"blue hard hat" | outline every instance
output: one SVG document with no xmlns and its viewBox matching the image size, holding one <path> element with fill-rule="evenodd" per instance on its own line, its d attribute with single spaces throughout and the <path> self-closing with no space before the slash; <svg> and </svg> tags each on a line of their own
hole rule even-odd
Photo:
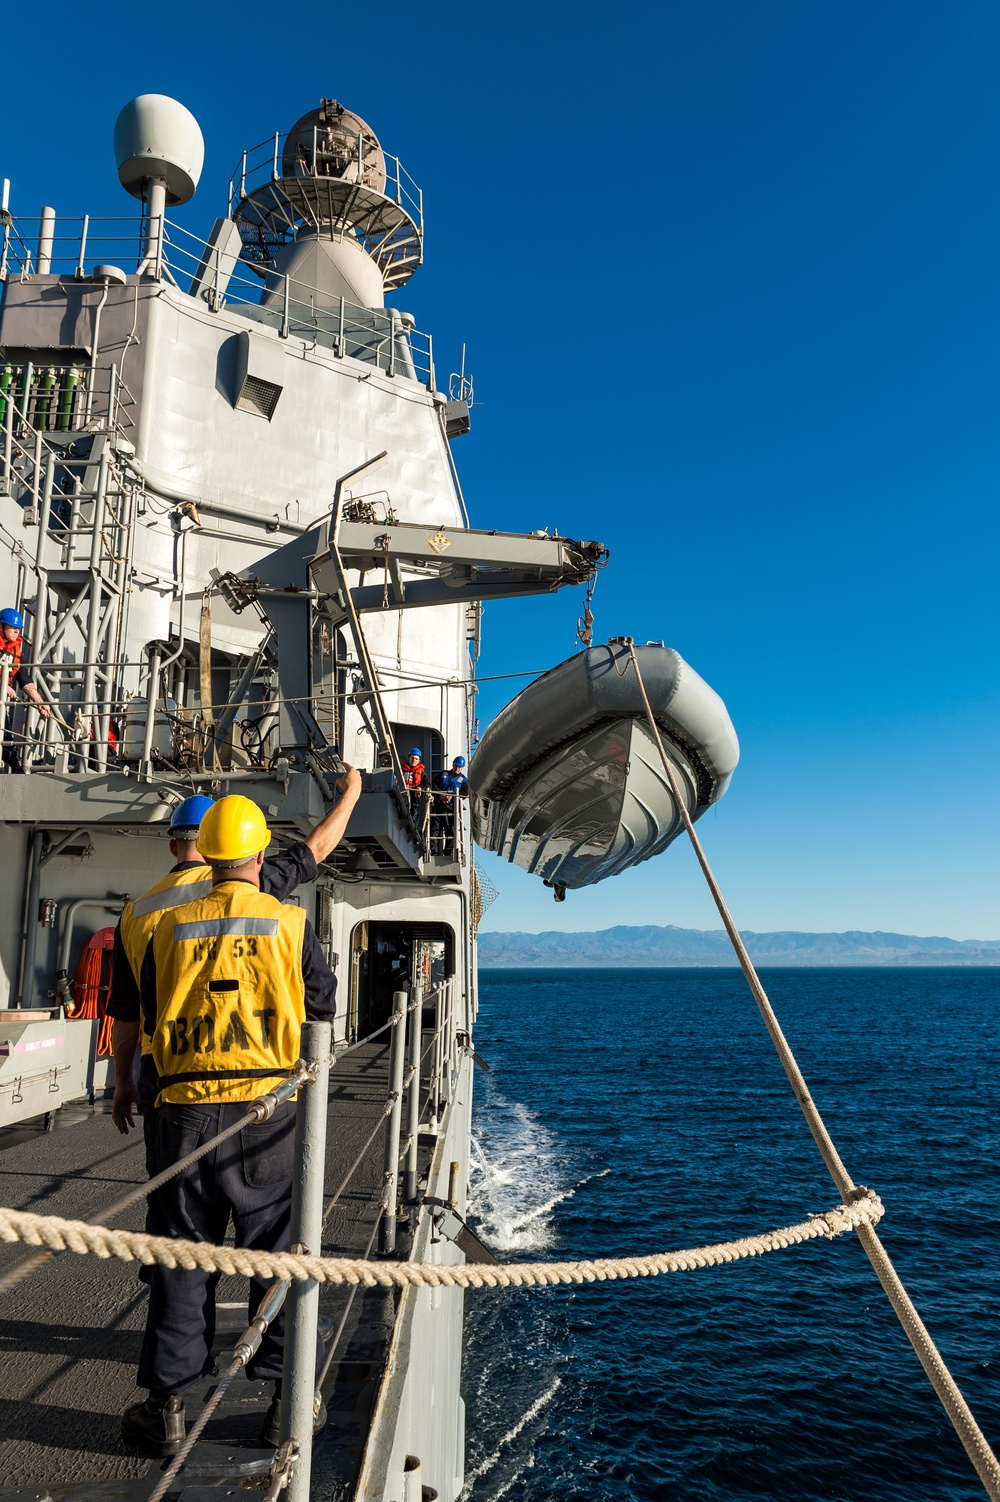
<svg viewBox="0 0 1000 1502">
<path fill-rule="evenodd" d="M 23 618 L 20 612 L 10 606 L 0 610 L 0 626 L 7 626 L 14 627 L 19 631 L 23 630 Z"/>
<path fill-rule="evenodd" d="M 182 830 L 197 830 L 207 810 L 213 806 L 215 800 L 208 796 L 199 794 L 187 798 L 176 807 L 170 819 L 169 832 L 175 834 Z"/>
<path fill-rule="evenodd" d="M 459 755 L 454 758 L 452 765 L 462 767 L 466 766 L 466 757 Z"/>
<path fill-rule="evenodd" d="M 412 748 L 408 755 L 415 755 L 422 758 L 422 752 L 421 748 Z"/>
</svg>

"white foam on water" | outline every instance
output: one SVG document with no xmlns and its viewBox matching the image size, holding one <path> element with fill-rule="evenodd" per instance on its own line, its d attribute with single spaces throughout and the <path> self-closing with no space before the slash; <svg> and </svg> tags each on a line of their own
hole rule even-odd
<svg viewBox="0 0 1000 1502">
<path fill-rule="evenodd" d="M 514 1487 L 535 1464 L 535 1455 L 532 1451 L 525 1461 L 505 1483 L 489 1497 L 489 1502 L 498 1502 L 510 1493 Z"/>
<path fill-rule="evenodd" d="M 514 1301 L 475 1302 L 469 1325 L 471 1366 L 466 1375 L 470 1430 L 469 1468 L 459 1502 L 504 1502 L 537 1464 L 537 1438 L 575 1389 L 565 1386 L 564 1374 L 571 1357 L 560 1311 L 542 1296 Z M 504 1260 L 545 1257 L 560 1239 L 560 1208 L 593 1179 L 604 1177 L 611 1169 L 588 1170 L 587 1153 L 572 1149 L 527 1106 L 507 1099 L 492 1079 L 478 1102 L 472 1145 L 469 1214 L 482 1239 Z M 554 1410 L 538 1420 L 551 1404 Z"/>
<path fill-rule="evenodd" d="M 470 1211 L 486 1243 L 499 1253 L 538 1252 L 552 1245 L 555 1236 L 551 1213 L 597 1174 L 580 1177 L 570 1171 L 566 1151 L 553 1133 L 524 1105 L 509 1102 L 495 1089 L 481 1108 L 472 1141 Z"/>
<path fill-rule="evenodd" d="M 506 1447 L 513 1442 L 552 1399 L 562 1385 L 562 1378 L 556 1378 L 545 1392 L 539 1395 L 517 1421 L 496 1443 L 495 1447 L 476 1467 L 466 1478 L 459 1502 L 464 1502 L 470 1495 L 475 1482 L 492 1470 L 500 1460 Z M 496 1495 L 501 1497 L 505 1490 L 509 1490 L 516 1477 Z M 523 1464 L 518 1474 L 528 1467 Z M 529 1464 L 535 1460 L 532 1454 Z"/>
</svg>

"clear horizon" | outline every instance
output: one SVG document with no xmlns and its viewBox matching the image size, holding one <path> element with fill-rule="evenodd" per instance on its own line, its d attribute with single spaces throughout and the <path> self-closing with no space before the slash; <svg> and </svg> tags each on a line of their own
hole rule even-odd
<svg viewBox="0 0 1000 1502">
<path fill-rule="evenodd" d="M 922 0 L 828 6 L 801 0 L 642 3 L 615 13 L 588 0 L 449 12 L 392 11 L 374 48 L 367 12 L 312 14 L 292 66 L 256 69 L 251 89 L 242 53 L 274 34 L 274 11 L 250 0 L 228 52 L 189 39 L 213 36 L 210 13 L 183 0 L 168 15 L 112 5 L 100 22 L 59 0 L 44 21 L 87 88 L 54 105 L 52 69 L 9 66 L 4 84 L 10 122 L 0 157 L 15 214 L 132 215 L 135 206 L 116 183 L 110 133 L 119 108 L 138 92 L 165 91 L 192 108 L 206 136 L 206 166 L 197 195 L 175 218 L 201 235 L 225 209 L 227 180 L 241 153 L 331 94 L 362 114 L 424 190 L 427 262 L 394 301 L 432 335 L 441 379 L 466 356 L 477 385 L 472 434 L 453 445 L 474 526 L 599 537 L 612 551 L 595 596 L 596 634 L 667 640 L 724 696 L 744 750 L 730 793 L 699 827 L 739 926 L 758 931 L 885 931 L 1000 938 L 996 560 L 1000 311 L 997 293 L 1000 10 L 982 0 L 948 8 Z M 570 931 L 630 922 L 710 928 L 714 913 L 689 852 L 679 844 L 655 862 L 555 906 L 540 882 L 485 855 L 479 860 L 502 894 L 483 930 L 523 930 L 538 922 Z M 580 591 L 490 606 L 485 613 L 479 717 L 486 724 L 518 687 L 493 675 L 544 669 L 572 654 Z M 3 22 L 7 58 L 38 58 L 39 17 L 16 7 Z"/>
</svg>

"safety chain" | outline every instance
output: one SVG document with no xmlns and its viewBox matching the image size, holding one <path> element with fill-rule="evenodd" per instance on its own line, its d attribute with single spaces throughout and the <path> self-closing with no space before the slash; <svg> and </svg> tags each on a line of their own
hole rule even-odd
<svg viewBox="0 0 1000 1502">
<path fill-rule="evenodd" d="M 374 1263 L 361 1259 L 336 1258 L 226 1247 L 117 1229 L 0 1207 L 0 1239 L 129 1262 L 243 1276 L 354 1285 L 394 1287 L 417 1286 L 475 1288 L 556 1286 L 648 1277 L 734 1262 L 822 1237 L 830 1238 L 877 1223 L 885 1212 L 880 1197 L 872 1190 L 859 1188 L 850 1202 L 797 1224 L 758 1235 L 694 1248 L 637 1257 L 596 1259 L 571 1262 L 455 1265 L 399 1262 Z"/>
</svg>

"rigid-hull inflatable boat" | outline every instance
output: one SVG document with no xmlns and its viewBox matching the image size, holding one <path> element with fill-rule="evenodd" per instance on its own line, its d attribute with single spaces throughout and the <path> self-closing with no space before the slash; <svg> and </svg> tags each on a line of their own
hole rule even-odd
<svg viewBox="0 0 1000 1502">
<path fill-rule="evenodd" d="M 650 727 L 627 644 L 614 642 L 589 648 L 547 672 L 521 692 L 491 724 L 478 746 L 470 771 L 473 829 L 477 843 L 544 879 L 557 893 L 597 883 L 663 851 L 684 827 Z M 738 760 L 738 740 L 722 700 L 676 652 L 655 643 L 635 647 L 645 689 L 689 812 L 695 820 L 724 794 Z"/>
</svg>

